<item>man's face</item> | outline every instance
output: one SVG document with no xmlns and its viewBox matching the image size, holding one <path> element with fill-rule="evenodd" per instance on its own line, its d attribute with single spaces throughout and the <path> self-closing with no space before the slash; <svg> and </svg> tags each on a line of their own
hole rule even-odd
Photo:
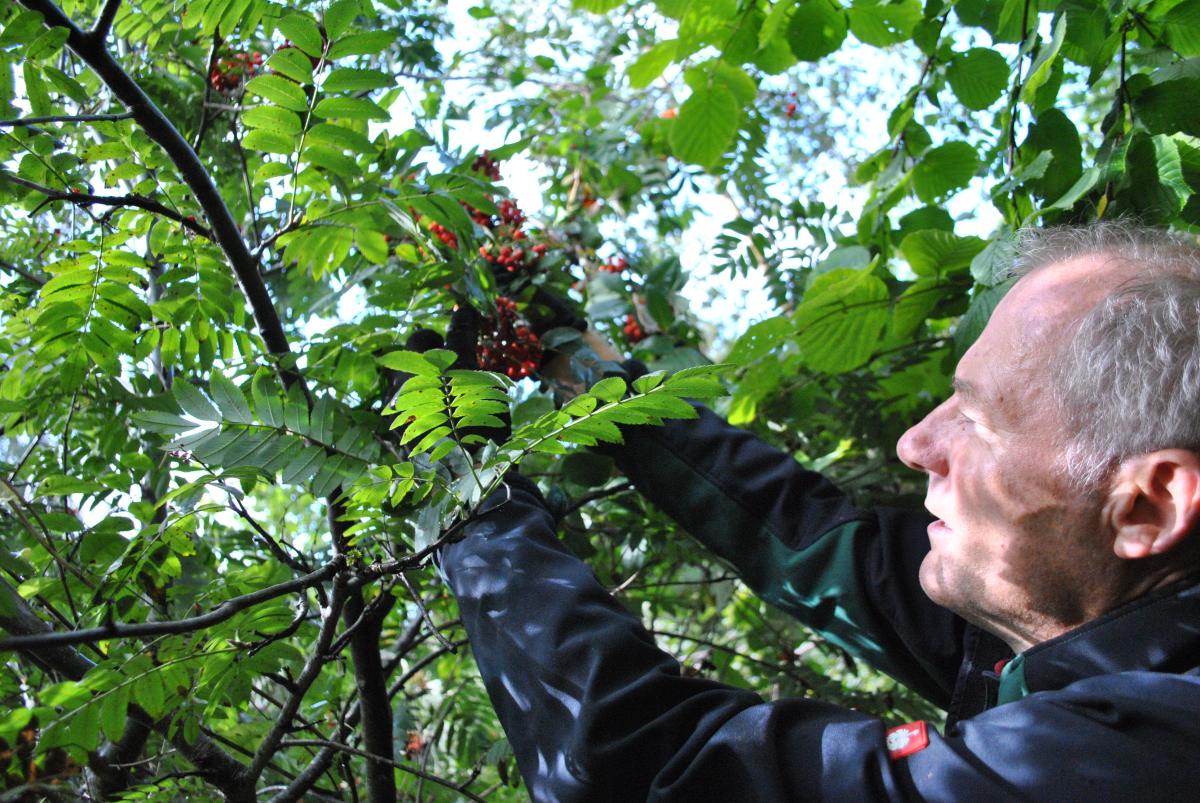
<svg viewBox="0 0 1200 803">
<path fill-rule="evenodd" d="M 928 527 L 931 549 L 920 569 L 921 586 L 933 600 L 1022 649 L 1087 620 L 1088 591 L 1109 567 L 1097 497 L 1076 492 L 1058 470 L 1061 451 L 1060 419 L 1049 389 L 1049 368 L 1074 324 L 1111 284 L 1098 280 L 1095 261 L 1084 259 L 1049 267 L 1020 280 L 996 309 L 984 332 L 961 360 L 956 370 L 954 394 L 902 437 L 896 450 L 904 463 L 929 475 L 926 507 L 938 519 Z"/>
</svg>

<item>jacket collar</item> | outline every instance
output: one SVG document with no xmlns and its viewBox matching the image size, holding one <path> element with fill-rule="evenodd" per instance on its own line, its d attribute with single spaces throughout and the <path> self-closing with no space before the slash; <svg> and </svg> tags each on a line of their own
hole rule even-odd
<svg viewBox="0 0 1200 803">
<path fill-rule="evenodd" d="M 1200 574 L 1145 595 L 1065 634 L 1028 649 L 1006 667 L 1001 679 L 1001 701 L 1006 702 L 1023 696 L 1021 685 L 1026 693 L 1059 689 L 1084 678 L 1127 671 L 1183 672 L 1200 666 Z"/>
</svg>

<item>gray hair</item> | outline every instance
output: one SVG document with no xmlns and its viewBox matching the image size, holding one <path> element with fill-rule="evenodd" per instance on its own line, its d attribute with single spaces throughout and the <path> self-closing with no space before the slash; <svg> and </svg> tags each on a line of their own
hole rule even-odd
<svg viewBox="0 0 1200 803">
<path fill-rule="evenodd" d="M 1200 247 L 1195 238 L 1122 220 L 1086 225 L 1023 230 L 1018 236 L 1014 276 L 1020 276 L 1076 257 L 1097 256 L 1126 264 L 1130 276 L 1085 315 L 1052 370 L 1053 393 L 1066 423 L 1063 468 L 1080 489 L 1097 491 L 1116 465 L 1126 458 L 1165 448 L 1180 448 L 1200 452 Z"/>
</svg>

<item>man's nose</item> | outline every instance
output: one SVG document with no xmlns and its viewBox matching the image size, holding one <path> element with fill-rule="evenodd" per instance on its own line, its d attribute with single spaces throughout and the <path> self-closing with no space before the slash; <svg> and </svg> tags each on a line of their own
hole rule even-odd
<svg viewBox="0 0 1200 803">
<path fill-rule="evenodd" d="M 946 452 L 943 438 L 939 437 L 939 424 L 945 403 L 944 403 L 907 431 L 899 440 L 896 449 L 898 457 L 909 467 L 933 475 L 945 475 L 947 471 Z"/>
</svg>

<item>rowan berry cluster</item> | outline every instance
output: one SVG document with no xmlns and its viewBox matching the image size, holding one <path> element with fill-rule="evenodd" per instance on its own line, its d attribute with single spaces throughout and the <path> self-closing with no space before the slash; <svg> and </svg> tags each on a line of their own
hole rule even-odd
<svg viewBox="0 0 1200 803">
<path fill-rule="evenodd" d="M 495 269 L 510 273 L 521 273 L 532 274 L 537 268 L 548 248 L 543 242 L 530 245 L 528 235 L 522 228 L 527 219 L 525 215 L 515 202 L 509 199 L 502 199 L 498 205 L 497 214 L 493 216 L 465 203 L 465 208 L 475 223 L 492 231 L 492 241 L 479 247 L 480 257 Z M 501 177 L 498 165 L 486 151 L 472 163 L 472 169 L 493 181 L 498 181 Z"/>
<path fill-rule="evenodd" d="M 634 344 L 644 339 L 646 335 L 637 318 L 632 312 L 626 316 L 625 323 L 622 330 L 629 343 Z"/>
<path fill-rule="evenodd" d="M 518 315 L 516 303 L 507 297 L 497 297 L 495 314 L 487 320 L 480 334 L 476 353 L 480 369 L 502 373 L 513 379 L 520 379 L 529 376 L 537 370 L 544 351 L 538 337 Z"/>
<path fill-rule="evenodd" d="M 209 77 L 210 86 L 218 92 L 229 93 L 233 91 L 257 72 L 263 63 L 263 58 L 261 52 L 252 52 L 238 51 L 229 56 L 218 59 L 211 71 Z"/>
</svg>

